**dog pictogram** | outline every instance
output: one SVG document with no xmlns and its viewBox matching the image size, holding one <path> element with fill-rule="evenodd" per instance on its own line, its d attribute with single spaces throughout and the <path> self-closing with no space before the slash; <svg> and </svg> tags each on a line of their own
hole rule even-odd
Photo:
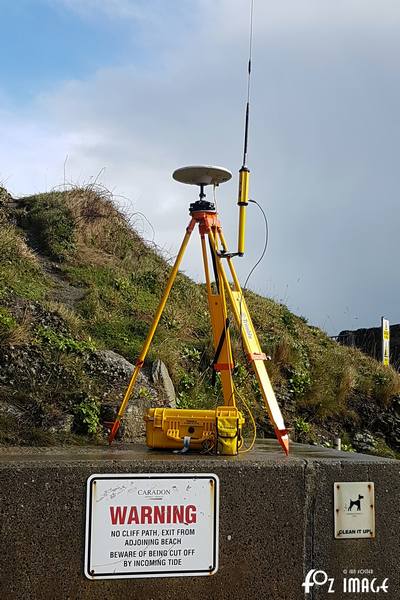
<svg viewBox="0 0 400 600">
<path fill-rule="evenodd" d="M 350 512 L 351 512 L 353 507 L 354 505 L 357 509 L 357 512 L 361 511 L 361 500 L 365 497 L 359 494 L 357 500 L 351 500 L 350 498 L 350 504 L 348 510 Z"/>
</svg>

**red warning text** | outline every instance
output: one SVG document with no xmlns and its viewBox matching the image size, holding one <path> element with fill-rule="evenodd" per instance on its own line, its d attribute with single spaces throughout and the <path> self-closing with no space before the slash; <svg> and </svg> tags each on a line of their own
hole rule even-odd
<svg viewBox="0 0 400 600">
<path fill-rule="evenodd" d="M 138 507 L 134 506 L 110 506 L 110 517 L 112 525 L 128 525 L 133 524 L 137 525 L 150 524 L 173 524 L 182 523 L 187 524 L 196 523 L 197 519 L 196 506 L 192 505 L 168 505 L 164 506 L 142 506 Z"/>
</svg>

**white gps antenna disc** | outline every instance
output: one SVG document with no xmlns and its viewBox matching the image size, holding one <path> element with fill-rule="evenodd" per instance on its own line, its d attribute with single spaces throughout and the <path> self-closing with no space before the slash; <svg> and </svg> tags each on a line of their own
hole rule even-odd
<svg viewBox="0 0 400 600">
<path fill-rule="evenodd" d="M 187 166 L 175 170 L 172 176 L 176 181 L 187 184 L 200 186 L 213 185 L 217 186 L 222 183 L 229 181 L 232 176 L 231 172 L 224 168 L 216 166 Z"/>
</svg>

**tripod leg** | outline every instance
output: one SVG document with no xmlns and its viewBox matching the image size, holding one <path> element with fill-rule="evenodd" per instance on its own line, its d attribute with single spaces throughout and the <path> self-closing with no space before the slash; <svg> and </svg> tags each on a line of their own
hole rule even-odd
<svg viewBox="0 0 400 600">
<path fill-rule="evenodd" d="M 178 271 L 181 262 L 192 232 L 196 223 L 195 219 L 191 219 L 174 264 L 169 277 L 165 290 L 158 307 L 157 311 L 141 352 L 136 362 L 136 365 L 121 405 L 108 438 L 110 444 L 111 444 L 120 426 L 121 420 L 123 416 L 130 398 L 139 373 L 143 365 L 157 327 L 163 312 Z"/>
<path fill-rule="evenodd" d="M 231 303 L 232 309 L 245 346 L 248 358 L 252 365 L 258 380 L 266 409 L 279 442 L 287 455 L 289 452 L 289 441 L 286 429 L 281 412 L 272 387 L 264 362 L 266 358 L 261 349 L 241 287 L 239 282 L 231 259 L 228 259 L 229 266 L 234 282 L 235 289 L 232 290 L 223 267 L 221 264 L 220 274 Z M 218 231 L 223 248 L 226 250 L 226 244 L 221 230 Z"/>
<path fill-rule="evenodd" d="M 212 327 L 215 353 L 213 364 L 214 371 L 220 372 L 222 388 L 224 400 L 224 406 L 230 406 L 235 407 L 234 387 L 232 378 L 233 362 L 229 329 L 229 322 L 227 316 L 227 309 L 225 295 L 225 291 L 221 281 L 220 272 L 221 267 L 220 260 L 217 255 L 215 237 L 209 230 L 208 234 L 210 242 L 211 250 L 215 259 L 216 277 L 221 283 L 218 292 L 213 294 L 211 288 L 204 235 L 201 236 L 202 247 L 209 307 Z"/>
</svg>

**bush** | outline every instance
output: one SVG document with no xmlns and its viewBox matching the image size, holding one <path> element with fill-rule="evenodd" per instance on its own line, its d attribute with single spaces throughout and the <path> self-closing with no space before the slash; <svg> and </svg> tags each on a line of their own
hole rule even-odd
<svg viewBox="0 0 400 600">
<path fill-rule="evenodd" d="M 92 341 L 78 340 L 55 331 L 49 327 L 40 325 L 36 329 L 36 333 L 38 337 L 37 341 L 46 343 L 51 347 L 58 351 L 68 353 L 73 352 L 71 353 L 84 354 L 94 352 L 96 348 Z"/>
<path fill-rule="evenodd" d="M 0 308 L 0 341 L 4 341 L 8 339 L 13 331 L 17 326 L 16 321 L 6 308 Z"/>
<path fill-rule="evenodd" d="M 26 200 L 25 205 L 26 211 L 22 218 L 22 225 L 27 228 L 34 241 L 38 244 L 40 250 L 51 258 L 57 260 L 63 260 L 75 250 L 75 221 L 72 212 L 63 202 L 61 194 L 55 193 L 56 194 L 40 195 Z"/>
<path fill-rule="evenodd" d="M 94 435 L 99 431 L 100 423 L 100 403 L 94 398 L 88 396 L 80 402 L 74 407 L 74 427 L 77 433 L 84 434 Z"/>
<path fill-rule="evenodd" d="M 36 266 L 36 258 L 32 251 L 28 247 L 23 237 L 17 232 L 16 228 L 10 225 L 0 225 L 0 265 L 8 263 L 12 263 L 26 261 L 32 263 Z"/>
<path fill-rule="evenodd" d="M 21 345 L 28 341 L 30 333 L 29 323 L 23 318 L 20 325 L 6 307 L 0 307 L 0 341 L 2 344 Z"/>
</svg>

